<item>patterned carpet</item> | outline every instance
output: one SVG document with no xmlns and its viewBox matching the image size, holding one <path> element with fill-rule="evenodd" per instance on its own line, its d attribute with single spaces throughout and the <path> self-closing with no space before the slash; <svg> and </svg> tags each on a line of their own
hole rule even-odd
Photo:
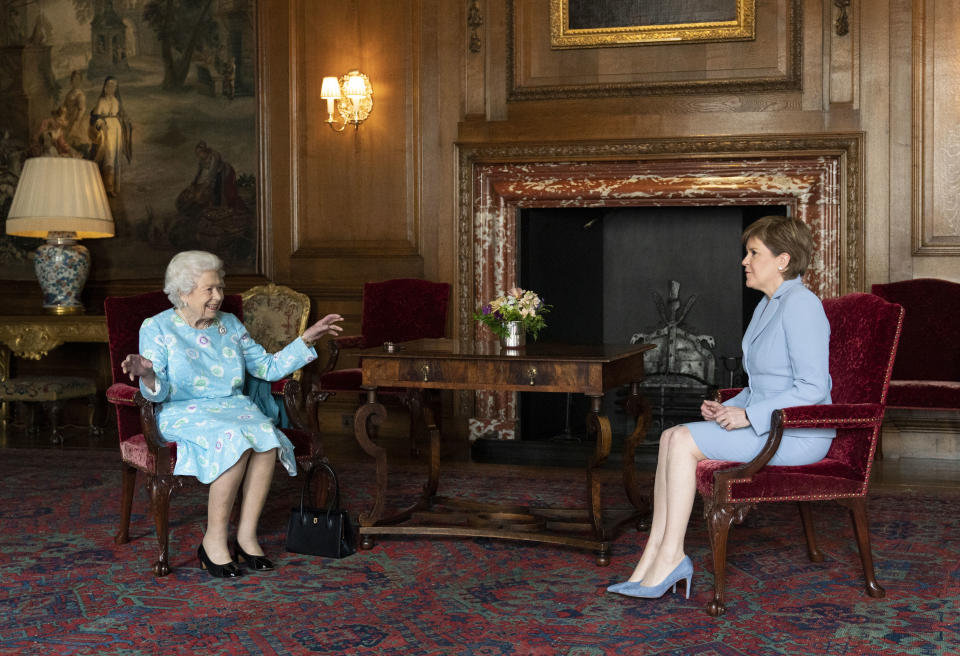
<svg viewBox="0 0 960 656">
<path fill-rule="evenodd" d="M 877 575 L 888 596 L 879 600 L 865 596 L 859 560 L 846 510 L 826 503 L 815 516 L 825 563 L 807 561 L 798 515 L 793 504 L 757 510 L 731 532 L 726 616 L 714 620 L 702 610 L 712 594 L 710 555 L 699 506 L 695 509 L 686 547 L 696 566 L 691 600 L 675 593 L 653 601 L 632 600 L 605 593 L 606 584 L 625 578 L 638 555 L 644 537 L 631 529 L 616 541 L 611 567 L 598 568 L 589 552 L 485 539 L 384 539 L 373 549 L 342 560 L 312 558 L 283 552 L 286 517 L 297 492 L 296 483 L 279 470 L 262 524 L 265 548 L 281 567 L 276 571 L 229 581 L 213 580 L 194 560 L 205 517 L 205 487 L 190 483 L 173 496 L 171 576 L 156 580 L 149 571 L 156 544 L 144 494 L 137 490 L 130 544 L 114 546 L 119 490 L 118 462 L 110 451 L 0 450 L 0 654 L 259 654 L 512 655 L 688 654 L 726 656 L 754 654 L 960 654 L 960 497 L 954 491 L 935 496 L 912 491 L 873 494 L 869 506 Z M 535 476 L 508 468 L 494 468 L 483 488 L 527 502 L 567 503 L 580 492 L 580 474 Z M 355 464 L 341 469 L 342 485 L 350 510 L 361 510 L 368 497 L 371 468 Z M 441 479 L 441 494 L 476 490 L 480 484 L 470 471 L 455 467 Z M 406 493 L 413 494 L 422 478 L 402 471 L 396 475 Z M 624 501 L 613 479 L 607 489 L 613 505 Z"/>
</svg>

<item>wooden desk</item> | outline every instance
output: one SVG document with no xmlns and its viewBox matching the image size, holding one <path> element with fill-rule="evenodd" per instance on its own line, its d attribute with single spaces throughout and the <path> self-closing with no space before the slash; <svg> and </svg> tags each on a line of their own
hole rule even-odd
<svg viewBox="0 0 960 656">
<path fill-rule="evenodd" d="M 565 545 L 596 550 L 598 565 L 609 565 L 610 543 L 623 526 L 649 513 L 649 499 L 640 490 L 634 466 L 634 450 L 645 434 L 650 413 L 638 389 L 643 376 L 643 354 L 654 345 L 611 345 L 601 346 L 529 345 L 520 352 L 502 352 L 496 342 L 459 345 L 443 339 L 404 343 L 394 354 L 379 348 L 360 351 L 367 402 L 357 410 L 354 422 L 356 440 L 367 454 L 376 459 L 376 489 L 372 509 L 359 515 L 361 548 L 371 548 L 374 535 L 414 535 L 491 537 Z M 532 508 L 486 504 L 437 496 L 440 470 L 440 435 L 428 405 L 418 402 L 423 428 L 430 435 L 428 478 L 421 496 L 411 507 L 388 511 L 386 505 L 388 474 L 386 451 L 370 439 L 368 422 L 381 423 L 386 416 L 386 408 L 375 399 L 377 387 L 405 387 L 415 393 L 427 389 L 566 392 L 585 393 L 591 400 L 591 411 L 587 419 L 588 432 L 596 441 L 596 449 L 585 464 L 585 504 L 583 509 Z M 621 517 L 607 516 L 602 507 L 597 471 L 610 453 L 612 438 L 609 420 L 601 414 L 603 393 L 624 383 L 632 386 L 626 409 L 638 419 L 633 433 L 626 439 L 623 452 L 623 481 L 633 509 Z"/>
</svg>

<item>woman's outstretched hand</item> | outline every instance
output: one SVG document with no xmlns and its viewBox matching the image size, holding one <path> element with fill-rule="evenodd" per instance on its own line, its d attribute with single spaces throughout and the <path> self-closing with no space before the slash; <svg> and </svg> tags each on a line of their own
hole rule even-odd
<svg viewBox="0 0 960 656">
<path fill-rule="evenodd" d="M 313 342 L 325 335 L 330 335 L 335 336 L 342 331 L 342 326 L 337 324 L 344 319 L 340 314 L 328 314 L 314 324 L 307 328 L 301 337 L 308 344 Z"/>
<path fill-rule="evenodd" d="M 128 374 L 131 380 L 139 376 L 149 388 L 155 389 L 155 375 L 152 361 L 138 354 L 129 354 L 121 364 L 121 368 L 124 373 Z"/>
</svg>

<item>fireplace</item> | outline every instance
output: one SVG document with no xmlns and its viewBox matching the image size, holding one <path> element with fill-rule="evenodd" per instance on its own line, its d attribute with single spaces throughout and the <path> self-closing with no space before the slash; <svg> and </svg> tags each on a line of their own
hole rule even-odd
<svg viewBox="0 0 960 656">
<path fill-rule="evenodd" d="M 741 338 L 760 293 L 745 288 L 739 262 L 743 255 L 740 236 L 744 228 L 762 215 L 785 213 L 786 207 L 764 206 L 658 206 L 599 208 L 526 208 L 519 210 L 518 285 L 534 290 L 553 307 L 539 341 L 547 343 L 632 344 L 640 334 L 659 346 L 645 355 L 647 377 L 643 384 L 644 394 L 653 407 L 653 421 L 647 440 L 655 439 L 664 428 L 699 417 L 700 402 L 719 382 L 716 373 L 724 367 L 718 358 L 739 356 Z M 588 399 L 537 392 L 519 394 L 517 438 L 525 440 L 582 440 L 585 436 Z M 633 423 L 624 411 L 625 389 L 605 394 L 603 408 L 616 434 L 632 433 Z"/>
<path fill-rule="evenodd" d="M 515 285 L 518 278 L 518 214 L 521 209 L 560 207 L 599 208 L 659 206 L 779 206 L 809 224 L 818 249 L 804 282 L 823 298 L 863 289 L 863 224 L 861 218 L 861 133 L 799 137 L 786 136 L 584 144 L 460 146 L 457 298 L 459 311 L 456 333 L 461 341 L 485 336 L 471 315 L 480 303 Z M 511 393 L 458 393 L 457 414 L 469 418 L 471 440 L 481 437 L 516 438 L 517 396 Z"/>
</svg>

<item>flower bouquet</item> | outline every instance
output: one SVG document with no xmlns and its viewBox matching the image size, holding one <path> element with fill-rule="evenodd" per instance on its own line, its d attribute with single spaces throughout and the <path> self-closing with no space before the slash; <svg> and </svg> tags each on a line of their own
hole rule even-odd
<svg viewBox="0 0 960 656">
<path fill-rule="evenodd" d="M 484 324 L 502 340 L 507 339 L 509 333 L 508 322 L 519 322 L 524 334 L 529 333 L 534 339 L 538 338 L 540 330 L 546 326 L 544 315 L 550 311 L 551 306 L 545 304 L 535 292 L 516 287 L 509 290 L 506 294 L 495 299 L 482 307 L 480 312 L 474 314 L 474 318 Z"/>
</svg>

